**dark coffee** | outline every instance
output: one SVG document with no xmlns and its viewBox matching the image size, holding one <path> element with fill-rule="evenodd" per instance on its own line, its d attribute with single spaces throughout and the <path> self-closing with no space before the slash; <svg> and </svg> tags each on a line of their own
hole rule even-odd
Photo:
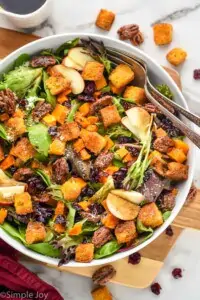
<svg viewBox="0 0 200 300">
<path fill-rule="evenodd" d="M 7 11 L 18 14 L 22 14 L 22 15 L 31 13 L 35 11 L 41 7 L 46 1 L 47 0 L 0 0 L 0 6 Z"/>
</svg>

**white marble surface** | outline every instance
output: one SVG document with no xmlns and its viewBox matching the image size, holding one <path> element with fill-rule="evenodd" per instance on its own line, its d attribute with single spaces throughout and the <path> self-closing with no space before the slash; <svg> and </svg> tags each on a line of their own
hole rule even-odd
<svg viewBox="0 0 200 300">
<path fill-rule="evenodd" d="M 200 107 L 199 103 L 200 99 L 200 81 L 193 80 L 193 69 L 200 68 L 199 46 L 200 10 L 200 0 L 147 0 L 143 1 L 137 0 L 98 0 L 94 1 L 90 0 L 53 0 L 53 5 L 52 14 L 44 24 L 35 29 L 28 31 L 43 36 L 66 32 L 96 32 L 107 35 L 117 37 L 116 31 L 120 26 L 131 23 L 135 23 L 139 24 L 142 32 L 144 33 L 145 41 L 141 48 L 163 65 L 168 65 L 165 56 L 168 50 L 174 47 L 183 47 L 188 53 L 188 58 L 184 65 L 178 69 L 181 73 L 183 85 L 183 92 L 192 110 L 200 114 Z M 200 249 L 200 233 L 196 231 L 187 230 L 181 237 L 175 247 L 169 255 L 162 270 L 157 279 L 161 284 L 163 288 L 159 299 L 196 300 L 200 299 L 199 281 L 200 273 L 200 261 L 199 257 Z M 60 272 L 36 265 L 31 265 L 30 263 L 26 266 L 39 274 L 39 276 L 59 289 L 65 300 L 87 300 L 91 299 L 90 292 L 92 285 L 90 280 L 88 279 L 65 273 Z M 174 38 L 171 45 L 163 47 L 156 47 L 153 41 L 151 24 L 159 21 L 164 21 L 172 23 L 174 28 Z M 128 300 L 132 299 L 145 300 L 151 300 L 156 298 L 148 289 L 142 290 L 136 290 L 115 285 L 110 285 L 111 290 L 115 299 L 120 300 Z M 94 22 L 97 14 L 100 8 L 106 8 L 116 12 L 116 20 L 113 25 L 111 31 L 108 33 L 96 28 Z M 184 267 L 184 277 L 179 280 L 174 280 L 170 274 L 173 267 Z M 0 27 L 13 28 L 12 24 L 2 17 L 0 17 Z M 199 175 L 200 168 L 197 163 L 195 178 L 195 182 L 200 186 Z M 196 159 L 198 163 L 200 159 L 200 154 L 197 153 Z"/>
</svg>

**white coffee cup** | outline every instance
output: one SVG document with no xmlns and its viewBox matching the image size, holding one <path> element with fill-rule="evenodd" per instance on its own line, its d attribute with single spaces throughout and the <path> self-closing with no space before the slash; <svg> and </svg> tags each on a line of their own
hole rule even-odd
<svg viewBox="0 0 200 300">
<path fill-rule="evenodd" d="M 7 17 L 9 21 L 11 21 L 15 27 L 20 28 L 30 28 L 35 27 L 39 25 L 45 21 L 47 19 L 51 12 L 51 8 L 52 0 L 46 0 L 44 4 L 38 9 L 31 13 L 22 15 L 21 14 L 17 14 L 7 11 L 3 9 L 0 9 L 0 14 L 1 14 Z"/>
</svg>

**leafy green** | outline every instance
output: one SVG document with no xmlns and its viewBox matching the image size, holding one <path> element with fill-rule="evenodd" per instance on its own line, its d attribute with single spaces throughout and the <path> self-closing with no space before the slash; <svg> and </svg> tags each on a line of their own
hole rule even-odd
<svg viewBox="0 0 200 300">
<path fill-rule="evenodd" d="M 118 97 L 121 101 L 125 101 L 126 102 L 135 104 L 136 102 L 132 99 L 124 98 L 120 96 L 117 96 L 117 99 Z"/>
<path fill-rule="evenodd" d="M 175 138 L 183 141 L 186 137 L 187 136 L 178 136 Z"/>
<path fill-rule="evenodd" d="M 36 149 L 37 151 L 45 156 L 48 156 L 48 153 L 49 147 L 51 143 L 51 138 L 48 132 L 48 127 L 41 123 L 38 123 L 28 128 L 28 134 L 30 142 Z"/>
<path fill-rule="evenodd" d="M 67 55 L 68 51 L 72 48 L 76 46 L 77 46 L 77 45 L 79 42 L 79 38 L 77 38 L 72 40 L 71 40 L 64 43 L 57 48 L 55 52 L 55 55 L 60 56 Z"/>
<path fill-rule="evenodd" d="M 104 126 L 102 122 L 97 122 L 96 124 L 98 127 L 98 133 L 102 135 L 105 135 L 106 133 L 105 127 Z"/>
<path fill-rule="evenodd" d="M 40 90 L 40 86 L 42 79 L 42 73 L 35 81 L 32 87 L 28 90 L 27 97 L 37 97 L 38 95 L 38 91 Z"/>
<path fill-rule="evenodd" d="M 114 240 L 111 240 L 113 241 L 110 241 L 95 251 L 94 258 L 96 259 L 100 259 L 111 255 L 117 252 L 121 247 L 121 245 L 116 242 L 118 241 Z"/>
<path fill-rule="evenodd" d="M 100 92 L 105 93 L 110 92 L 110 86 L 108 86 L 110 85 L 106 86 L 100 90 L 102 91 Z"/>
<path fill-rule="evenodd" d="M 69 212 L 68 210 L 67 221 L 68 227 L 67 225 L 68 230 L 72 228 L 74 225 L 76 210 L 73 208 L 71 203 L 66 203 L 66 207 L 67 205 Z"/>
<path fill-rule="evenodd" d="M 96 182 L 98 183 L 94 182 L 88 182 L 88 186 L 96 191 L 100 189 L 103 185 L 102 183 Z"/>
<path fill-rule="evenodd" d="M 15 239 L 20 241 L 25 244 L 26 242 L 24 238 L 21 234 L 17 228 L 6 222 L 5 222 L 1 225 L 0 226 L 0 227 Z"/>
<path fill-rule="evenodd" d="M 0 90 L 7 89 L 5 88 L 10 88 L 12 91 L 16 93 L 19 98 L 24 98 L 27 92 L 32 86 L 37 78 L 41 75 L 42 72 L 42 68 L 35 68 L 35 69 L 25 66 L 20 66 L 4 75 L 3 81 L 0 82 Z"/>
<path fill-rule="evenodd" d="M 134 245 L 135 246 L 136 246 L 142 243 L 148 239 L 152 236 L 154 231 L 153 230 L 151 227 L 147 227 L 143 225 L 141 221 L 138 218 L 137 221 L 137 230 L 139 233 L 140 234 L 138 238 L 135 240 Z"/>
<path fill-rule="evenodd" d="M 51 94 L 49 89 L 48 89 L 46 85 L 46 81 L 49 77 L 47 73 L 48 72 L 43 71 L 43 82 L 44 88 L 46 95 L 46 100 L 50 105 L 51 103 L 52 107 L 55 107 L 56 103 L 56 97 Z"/>
<path fill-rule="evenodd" d="M 23 54 L 22 54 L 15 60 L 14 64 L 14 68 L 16 68 L 23 65 L 28 61 L 30 60 L 30 55 L 25 53 Z"/>
<path fill-rule="evenodd" d="M 111 139 L 115 139 L 119 137 L 120 136 L 132 137 L 132 133 L 127 129 L 123 126 L 119 124 L 112 126 L 106 131 L 106 133 Z"/>
<path fill-rule="evenodd" d="M 94 202 L 101 202 L 106 198 L 110 191 L 114 189 L 114 184 L 112 176 L 109 176 L 105 184 L 90 198 L 89 197 L 89 201 Z"/>
<path fill-rule="evenodd" d="M 157 85 L 156 88 L 161 94 L 172 100 L 173 100 L 173 94 L 170 89 L 166 84 L 159 84 L 161 85 Z"/>
<path fill-rule="evenodd" d="M 113 103 L 116 107 L 120 115 L 121 115 L 125 112 L 124 108 L 121 104 L 120 102 L 120 98 L 118 97 L 112 97 L 112 101 Z"/>
<path fill-rule="evenodd" d="M 78 244 L 82 243 L 83 239 L 83 237 L 81 236 L 77 236 L 71 237 L 67 234 L 69 233 L 65 233 L 65 236 L 61 239 L 57 241 L 57 247 L 62 248 L 64 249 L 62 250 L 67 250 L 69 247 L 78 245 Z"/>
<path fill-rule="evenodd" d="M 101 55 L 103 56 L 99 56 L 99 59 L 103 64 L 105 68 L 108 75 L 111 73 L 112 69 L 112 62 L 105 56 L 107 55 Z"/>
<path fill-rule="evenodd" d="M 47 243 L 43 242 L 45 243 L 40 243 L 28 245 L 26 245 L 26 247 L 36 252 L 50 257 L 54 257 L 55 258 L 60 257 L 60 249 L 57 249 L 55 248 L 50 244 L 46 242 Z"/>
<path fill-rule="evenodd" d="M 150 227 L 148 227 L 144 226 L 142 222 L 138 219 L 137 220 L 137 231 L 140 233 L 152 233 L 153 231 L 154 230 Z"/>
<path fill-rule="evenodd" d="M 121 161 L 117 159 L 114 158 L 112 162 L 113 165 L 120 168 L 125 166 L 125 164 Z"/>
<path fill-rule="evenodd" d="M 76 100 L 72 100 L 71 105 L 71 109 L 68 115 L 67 120 L 69 122 L 73 122 L 74 120 L 75 114 L 80 106 L 81 106 L 81 103 Z"/>
<path fill-rule="evenodd" d="M 3 124 L 0 124 L 0 137 L 5 140 L 9 140 L 8 139 L 7 133 Z"/>
<path fill-rule="evenodd" d="M 60 63 L 62 60 L 63 59 L 59 56 L 55 55 L 52 49 L 45 49 L 41 51 L 40 54 L 46 56 L 52 56 L 56 59 L 57 63 Z"/>
<path fill-rule="evenodd" d="M 51 185 L 48 189 L 50 190 L 49 194 L 52 195 L 53 199 L 55 199 L 57 201 L 63 201 L 64 203 L 64 198 L 61 190 L 61 186 L 59 185 Z"/>
<path fill-rule="evenodd" d="M 46 236 L 44 242 L 50 242 L 54 237 L 54 236 L 53 232 L 49 229 L 46 234 Z"/>
<path fill-rule="evenodd" d="M 47 186 L 51 186 L 52 184 L 52 183 L 49 176 L 42 170 L 38 169 L 34 172 L 41 177 Z"/>
<path fill-rule="evenodd" d="M 87 221 L 83 224 L 82 229 L 82 234 L 88 234 L 93 232 L 97 230 L 99 227 L 97 224 Z"/>
<path fill-rule="evenodd" d="M 140 153 L 137 159 L 131 166 L 128 170 L 127 174 L 123 182 L 125 187 L 130 190 L 137 188 L 139 188 L 143 182 L 144 174 L 147 169 L 149 166 L 150 162 L 148 157 L 150 152 L 152 136 L 151 131 L 151 125 L 153 120 L 152 116 L 148 132 L 147 137 L 143 144 L 142 149 L 141 147 Z"/>
<path fill-rule="evenodd" d="M 164 212 L 162 216 L 164 221 L 165 221 L 170 217 L 171 213 L 171 211 L 168 211 Z"/>
</svg>

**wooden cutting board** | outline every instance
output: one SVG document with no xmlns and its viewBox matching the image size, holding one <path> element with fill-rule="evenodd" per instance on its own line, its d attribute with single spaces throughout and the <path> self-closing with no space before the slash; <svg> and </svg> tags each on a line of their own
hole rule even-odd
<svg viewBox="0 0 200 300">
<path fill-rule="evenodd" d="M 191 201 L 187 202 L 173 223 L 172 227 L 174 232 L 173 237 L 169 237 L 164 233 L 149 245 L 140 251 L 142 259 L 140 264 L 134 266 L 128 263 L 128 259 L 126 258 L 113 263 L 113 265 L 117 271 L 117 275 L 113 278 L 112 282 L 135 288 L 144 288 L 150 285 L 153 281 L 162 267 L 165 259 L 167 255 L 184 229 L 190 227 L 188 228 L 200 229 L 200 190 L 198 190 L 196 197 Z M 0 58 L 4 57 L 21 46 L 40 38 L 39 37 L 5 29 L 0 28 Z M 58 270 L 65 271 L 85 276 L 90 277 L 98 267 L 75 268 L 63 267 L 58 268 Z M 175 81 L 181 89 L 181 83 L 180 78 L 177 72 L 171 69 L 165 68 Z M 29 260 L 31 258 L 25 258 Z M 56 267 L 48 265 L 50 267 Z"/>
</svg>

